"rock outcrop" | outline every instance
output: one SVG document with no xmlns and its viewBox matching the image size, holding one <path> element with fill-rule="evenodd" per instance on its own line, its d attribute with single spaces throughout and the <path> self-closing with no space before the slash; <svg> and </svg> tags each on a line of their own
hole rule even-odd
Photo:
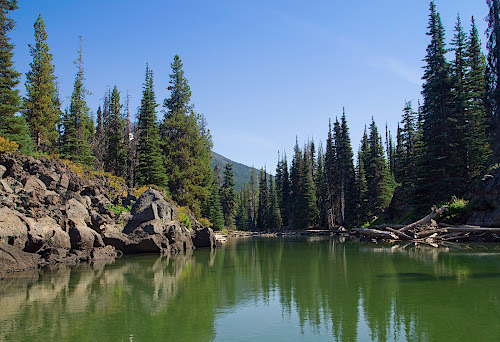
<svg viewBox="0 0 500 342">
<path fill-rule="evenodd" d="M 177 219 L 177 207 L 166 199 L 160 191 L 150 188 L 136 198 L 132 190 L 115 178 L 111 179 L 102 174 L 85 171 L 83 175 L 75 173 L 71 168 L 60 160 L 43 157 L 36 158 L 17 153 L 0 153 L 0 265 L 0 278 L 1 272 L 25 269 L 62 262 L 74 262 L 108 259 L 124 254 L 148 253 L 163 254 L 173 254 L 189 251 L 201 247 L 215 248 L 215 236 L 210 228 L 204 228 L 192 216 L 193 226 L 200 229 L 190 230 L 182 225 Z M 113 205 L 128 206 L 132 210 L 117 213 L 113 210 Z"/>
<path fill-rule="evenodd" d="M 468 220 L 467 224 L 485 227 L 500 227 L 500 167 L 499 167 L 493 169 L 481 178 L 476 180 L 471 184 L 470 191 L 466 199 L 471 201 L 474 206 L 474 210 Z"/>
</svg>

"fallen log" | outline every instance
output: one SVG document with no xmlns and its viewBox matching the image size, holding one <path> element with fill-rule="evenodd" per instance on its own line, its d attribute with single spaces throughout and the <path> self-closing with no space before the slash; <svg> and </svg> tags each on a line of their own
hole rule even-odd
<svg viewBox="0 0 500 342">
<path fill-rule="evenodd" d="M 427 230 L 422 232 L 418 234 L 416 234 L 416 239 L 420 239 L 425 238 L 432 235 L 436 233 L 445 233 L 447 232 L 446 228 L 439 228 L 437 229 Z"/>
<path fill-rule="evenodd" d="M 403 224 L 381 224 L 379 225 L 374 225 L 369 228 L 376 229 L 384 229 L 389 228 L 396 229 L 400 229 L 406 226 Z"/>
<path fill-rule="evenodd" d="M 401 238 L 405 240 L 414 240 L 414 237 L 412 237 L 403 232 L 400 231 L 392 228 L 390 227 L 386 227 L 385 229 L 395 234 Z"/>
<path fill-rule="evenodd" d="M 488 233 L 486 232 L 493 233 L 500 233 L 500 228 L 491 228 L 487 227 L 471 226 L 464 225 L 462 226 L 457 226 L 449 227 L 445 228 L 450 232 L 454 232 L 473 233 Z"/>
<path fill-rule="evenodd" d="M 440 207 L 442 208 L 437 209 L 433 206 L 432 211 L 430 214 L 423 218 L 404 227 L 398 230 L 401 232 L 405 232 L 416 227 L 424 224 L 431 221 L 433 218 L 440 214 L 441 214 L 447 210 L 449 208 L 446 206 Z"/>
<path fill-rule="evenodd" d="M 377 230 L 378 229 L 358 228 L 353 228 L 352 230 L 357 232 L 365 236 L 378 239 L 382 239 L 397 240 L 397 236 L 393 233 L 385 231 Z"/>
</svg>

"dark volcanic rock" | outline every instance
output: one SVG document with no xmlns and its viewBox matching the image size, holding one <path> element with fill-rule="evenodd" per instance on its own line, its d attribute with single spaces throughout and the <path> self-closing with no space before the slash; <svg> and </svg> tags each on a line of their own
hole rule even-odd
<svg viewBox="0 0 500 342">
<path fill-rule="evenodd" d="M 190 251 L 196 247 L 215 247 L 215 238 L 211 229 L 189 230 L 177 221 L 177 210 L 175 205 L 165 199 L 161 192 L 151 188 L 146 191 L 138 198 L 133 195 L 135 189 L 130 189 L 117 178 L 84 170 L 84 177 L 72 171 L 70 167 L 60 160 L 43 157 L 36 158 L 17 153 L 0 153 L 0 243 L 6 246 L 0 253 L 0 264 L 11 264 L 7 266 L 0 266 L 10 270 L 31 268 L 39 265 L 108 259 L 121 254 L 143 253 L 170 254 Z M 118 215 L 111 208 L 111 203 L 126 207 L 131 206 L 131 212 L 125 211 Z M 190 214 L 188 215 L 194 228 L 202 228 L 201 224 Z M 11 249 L 17 251 L 9 257 Z"/>
<path fill-rule="evenodd" d="M 25 252 L 20 249 L 5 243 L 0 242 L 0 280 L 6 272 L 18 271 L 30 269 L 37 268 L 40 257 L 39 255 Z"/>
<path fill-rule="evenodd" d="M 203 229 L 198 229 L 193 231 L 193 245 L 197 248 L 215 248 L 217 244 L 216 238 L 214 233 L 212 229 L 210 228 L 201 228 Z"/>
</svg>

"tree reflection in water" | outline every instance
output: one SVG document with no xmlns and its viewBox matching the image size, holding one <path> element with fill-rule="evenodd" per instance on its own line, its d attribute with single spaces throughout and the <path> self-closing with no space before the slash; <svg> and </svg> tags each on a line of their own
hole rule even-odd
<svg viewBox="0 0 500 342">
<path fill-rule="evenodd" d="M 373 341 L 493 340 L 500 336 L 500 306 L 497 291 L 500 284 L 500 251 L 495 247 L 478 246 L 470 250 L 451 250 L 420 246 L 389 246 L 341 242 L 335 240 L 270 238 L 232 240 L 219 251 L 199 250 L 192 254 L 167 257 L 138 256 L 120 259 L 114 262 L 73 267 L 55 266 L 37 272 L 19 273 L 17 278 L 0 281 L 0 341 L 130 341 L 207 341 L 231 339 L 245 340 L 246 329 L 255 337 L 268 332 L 267 322 L 271 322 L 270 313 L 276 305 L 280 313 L 282 323 L 272 327 L 277 337 L 290 338 L 294 326 L 300 335 L 294 339 L 357 341 L 362 340 Z M 241 322 L 238 311 L 250 306 L 259 316 L 256 321 Z"/>
</svg>

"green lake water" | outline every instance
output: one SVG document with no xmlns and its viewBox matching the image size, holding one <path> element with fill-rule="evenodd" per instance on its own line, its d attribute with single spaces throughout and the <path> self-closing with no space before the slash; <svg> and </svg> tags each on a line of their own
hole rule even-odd
<svg viewBox="0 0 500 342">
<path fill-rule="evenodd" d="M 486 245 L 446 249 L 421 246 L 397 246 L 342 242 L 318 238 L 249 238 L 231 240 L 222 248 L 215 251 L 199 250 L 190 255 L 171 257 L 146 256 L 124 257 L 113 262 L 73 267 L 59 266 L 36 272 L 19 273 L 17 278 L 0 280 L 0 341 L 274 341 L 500 341 L 500 247 Z"/>
</svg>

